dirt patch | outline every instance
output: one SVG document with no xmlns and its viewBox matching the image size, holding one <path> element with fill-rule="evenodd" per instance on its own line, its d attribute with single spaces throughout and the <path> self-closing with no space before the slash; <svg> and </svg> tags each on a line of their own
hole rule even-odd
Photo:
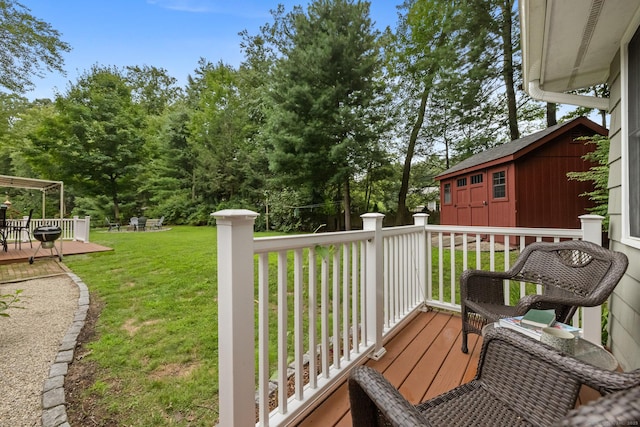
<svg viewBox="0 0 640 427">
<path fill-rule="evenodd" d="M 121 328 L 126 331 L 130 335 L 128 336 L 133 336 L 137 333 L 140 328 L 144 326 L 156 324 L 160 322 L 160 320 L 152 320 L 144 322 L 138 325 L 136 319 L 128 319 Z"/>
<path fill-rule="evenodd" d="M 160 380 L 166 378 L 184 378 L 190 376 L 194 370 L 199 366 L 195 363 L 191 364 L 183 364 L 173 363 L 171 364 L 164 365 L 153 371 L 151 378 Z"/>
<path fill-rule="evenodd" d="M 78 336 L 74 361 L 70 364 L 65 381 L 65 397 L 67 404 L 67 416 L 70 426 L 117 426 L 122 424 L 110 414 L 102 409 L 96 404 L 98 397 L 90 391 L 96 381 L 98 370 L 97 364 L 85 358 L 91 351 L 85 346 L 96 338 L 95 324 L 105 304 L 91 293 L 90 300 L 90 305 L 83 329 Z M 118 384 L 110 384 L 110 390 L 116 393 L 119 388 Z"/>
</svg>

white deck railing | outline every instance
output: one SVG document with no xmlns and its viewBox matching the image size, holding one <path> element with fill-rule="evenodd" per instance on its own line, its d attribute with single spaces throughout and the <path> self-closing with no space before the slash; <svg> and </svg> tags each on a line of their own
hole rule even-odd
<svg viewBox="0 0 640 427">
<path fill-rule="evenodd" d="M 317 401 L 339 384 L 352 367 L 368 357 L 379 358 L 383 356 L 385 339 L 417 309 L 435 307 L 459 311 L 459 276 L 465 268 L 507 269 L 525 244 L 537 240 L 583 239 L 601 243 L 601 216 L 583 216 L 580 230 L 442 226 L 427 225 L 427 214 L 417 214 L 413 226 L 382 228 L 383 214 L 363 214 L 363 230 L 357 231 L 262 238 L 253 239 L 253 229 L 256 213 L 243 210 L 228 210 L 215 213 L 218 228 L 219 384 L 220 425 L 249 425 L 255 422 L 255 405 L 258 405 L 259 426 L 284 425 L 308 413 Z M 584 310 L 582 317 L 585 338 L 600 343 L 600 309 Z M 269 411 L 269 403 L 274 394 L 277 401 L 276 409 Z M 522 286 L 514 291 L 516 298 L 529 290 Z"/>
<path fill-rule="evenodd" d="M 30 224 L 30 233 L 32 237 L 34 228 L 47 225 L 58 226 L 62 229 L 61 239 L 66 240 L 82 241 L 86 243 L 89 242 L 90 216 L 86 216 L 82 218 L 75 216 L 72 218 L 66 218 L 36 219 L 32 218 Z M 29 238 L 25 230 L 21 236 L 10 236 L 13 238 L 19 237 L 23 242 L 27 242 Z M 23 225 L 27 223 L 28 219 L 28 215 L 21 219 Z"/>
</svg>

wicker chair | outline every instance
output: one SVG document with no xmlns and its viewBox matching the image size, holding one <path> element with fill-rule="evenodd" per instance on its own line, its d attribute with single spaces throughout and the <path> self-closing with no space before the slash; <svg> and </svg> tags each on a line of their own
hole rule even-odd
<svg viewBox="0 0 640 427">
<path fill-rule="evenodd" d="M 497 328 L 485 334 L 476 376 L 473 380 L 416 406 L 409 403 L 380 373 L 369 367 L 360 366 L 353 370 L 349 379 L 349 392 L 353 427 L 376 426 L 514 426 L 518 425 L 547 426 L 559 422 L 575 407 L 580 387 L 585 384 L 605 394 L 640 386 L 640 370 L 626 373 L 603 370 L 561 353 L 551 347 L 506 328 Z"/>
<path fill-rule="evenodd" d="M 507 317 L 523 315 L 531 308 L 542 309 L 556 309 L 556 320 L 567 324 L 579 306 L 585 307 L 596 306 L 605 302 L 625 272 L 628 264 L 628 259 L 624 254 L 610 250 L 586 241 L 571 240 L 557 243 L 543 242 L 532 243 L 524 248 L 512 268 L 505 272 L 494 272 L 470 269 L 463 272 L 460 279 L 462 323 L 462 352 L 468 353 L 467 334 L 472 333 L 481 334 L 482 328 L 488 323 L 497 321 L 502 317 Z M 542 285 L 543 291 L 541 295 L 528 295 L 519 300 L 516 306 L 505 305 L 504 284 L 505 280 L 509 280 Z"/>
<path fill-rule="evenodd" d="M 606 395 L 586 405 L 581 406 L 571 411 L 558 425 L 565 427 L 606 426 L 636 426 L 640 425 L 640 386 L 631 389 Z"/>
</svg>

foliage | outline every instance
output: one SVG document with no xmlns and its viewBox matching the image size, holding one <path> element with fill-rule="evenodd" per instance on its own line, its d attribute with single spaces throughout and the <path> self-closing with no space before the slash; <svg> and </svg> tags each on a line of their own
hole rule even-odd
<svg viewBox="0 0 640 427">
<path fill-rule="evenodd" d="M 591 213 L 604 216 L 603 225 L 603 231 L 608 230 L 609 219 L 608 210 L 608 201 L 609 193 L 608 189 L 609 167 L 608 161 L 609 155 L 610 140 L 607 136 L 597 135 L 590 137 L 582 137 L 577 139 L 583 141 L 587 144 L 596 144 L 595 150 L 589 152 L 582 157 L 585 161 L 593 163 L 595 165 L 590 167 L 588 171 L 580 172 L 568 172 L 567 176 L 570 180 L 574 180 L 582 182 L 593 182 L 594 189 L 580 195 L 588 198 L 595 203 L 595 206 L 588 211 Z"/>
<path fill-rule="evenodd" d="M 58 177 L 89 196 L 105 195 L 109 197 L 113 210 L 104 209 L 109 216 L 120 218 L 120 204 L 132 191 L 131 185 L 140 171 L 142 161 L 146 155 L 141 130 L 143 126 L 143 116 L 139 106 L 132 102 L 131 91 L 118 69 L 94 66 L 91 71 L 82 76 L 65 97 L 58 97 L 55 104 L 55 113 L 44 121 L 40 128 L 30 135 L 33 144 L 28 153 L 32 169 L 52 173 L 41 168 L 54 166 L 55 173 Z"/>
<path fill-rule="evenodd" d="M 60 33 L 49 24 L 31 15 L 28 8 L 14 0 L 0 0 L 0 85 L 13 92 L 23 93 L 34 86 L 32 81 L 33 77 L 44 77 L 46 71 L 57 71 L 64 74 L 62 54 L 71 50 L 71 46 L 60 39 Z"/>
<path fill-rule="evenodd" d="M 0 295 L 0 317 L 9 317 L 9 314 L 5 312 L 10 308 L 22 308 L 15 305 L 21 301 L 19 297 L 23 290 L 17 290 L 12 294 Z"/>
<path fill-rule="evenodd" d="M 373 30 L 368 3 L 344 0 L 312 1 L 305 15 L 300 8 L 285 16 L 276 16 L 275 26 L 291 29 L 274 42 L 280 49 L 280 56 L 275 66 L 264 136 L 274 148 L 269 154 L 269 166 L 280 186 L 288 185 L 299 186 L 310 196 L 307 204 L 324 203 L 325 199 L 344 200 L 344 210 L 350 213 L 350 184 L 357 174 L 366 172 L 367 168 L 385 161 L 380 144 L 380 134 L 384 132 L 385 122 L 382 113 L 384 88 L 380 79 L 381 64 L 377 47 L 378 32 Z"/>
<path fill-rule="evenodd" d="M 434 185 L 432 178 L 455 162 L 508 139 L 507 95 L 503 69 L 505 29 L 516 17 L 512 0 L 407 0 L 400 9 L 398 27 L 379 34 L 370 20 L 369 3 L 351 0 L 315 0 L 305 8 L 298 6 L 287 12 L 281 4 L 256 35 L 241 32 L 244 59 L 238 68 L 201 58 L 184 88 L 164 69 L 146 65 L 132 65 L 121 68 L 95 64 L 52 101 L 0 94 L 0 168 L 4 174 L 65 181 L 65 215 L 101 217 L 164 216 L 170 224 L 209 224 L 211 212 L 223 208 L 244 208 L 266 213 L 266 198 L 272 207 L 270 228 L 312 230 L 327 222 L 334 228 L 348 228 L 351 218 L 372 210 L 386 213 L 387 221 L 410 222 L 409 211 L 429 201 L 425 190 Z M 541 109 L 517 90 L 518 118 L 521 129 L 540 117 Z M 22 207 L 38 206 L 36 192 L 16 190 L 9 195 Z M 518 80 L 517 27 L 512 28 L 514 75 Z M 20 9 L 15 2 L 0 0 L 0 7 Z M 256 226 L 266 227 L 266 215 L 260 215 Z M 47 206 L 47 212 L 57 212 L 57 206 Z"/>
</svg>

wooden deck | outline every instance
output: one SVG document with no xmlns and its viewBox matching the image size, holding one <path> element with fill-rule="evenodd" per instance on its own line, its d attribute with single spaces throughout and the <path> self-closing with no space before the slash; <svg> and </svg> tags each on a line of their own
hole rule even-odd
<svg viewBox="0 0 640 427">
<path fill-rule="evenodd" d="M 469 381 L 475 376 L 482 342 L 481 338 L 473 334 L 469 335 L 469 354 L 461 353 L 461 320 L 459 314 L 433 311 L 425 313 L 420 313 L 385 345 L 387 352 L 379 361 L 369 360 L 365 364 L 378 370 L 413 404 L 424 401 Z M 325 399 L 314 411 L 296 425 L 301 426 L 335 426 L 346 427 L 352 425 L 349 409 L 348 390 L 345 382 Z M 589 401 L 599 396 L 596 391 L 583 386 L 579 400 L 583 402 Z"/>
<path fill-rule="evenodd" d="M 36 250 L 40 247 L 40 242 L 36 240 L 32 240 L 33 249 L 28 242 L 24 242 L 16 246 L 13 242 L 9 242 L 7 252 L 0 250 L 0 264 L 4 264 L 28 262 L 28 259 L 37 252 L 36 260 L 41 258 L 50 257 L 52 252 L 48 249 L 44 249 Z M 64 241 L 62 244 L 62 250 L 63 256 L 96 252 L 109 251 L 113 249 L 90 242 L 86 243 L 78 241 Z M 56 242 L 56 246 L 60 251 L 60 242 Z"/>
<path fill-rule="evenodd" d="M 469 335 L 469 354 L 461 353 L 461 320 L 459 315 L 445 312 L 432 311 L 419 314 L 384 346 L 387 352 L 379 361 L 370 360 L 365 364 L 379 370 L 411 403 L 418 403 L 437 395 L 472 379 L 475 375 L 480 349 L 481 340 L 475 335 Z M 303 426 L 352 426 L 346 382 L 326 398 L 322 404 L 297 425 Z"/>
</svg>

